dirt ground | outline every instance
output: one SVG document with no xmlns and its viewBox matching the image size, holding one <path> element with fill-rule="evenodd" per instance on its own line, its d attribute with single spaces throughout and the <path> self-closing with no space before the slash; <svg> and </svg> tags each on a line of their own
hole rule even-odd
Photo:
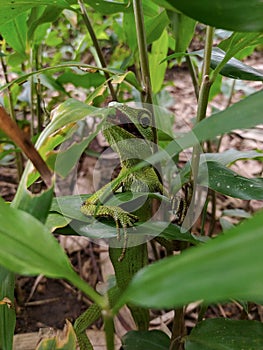
<svg viewBox="0 0 263 350">
<path fill-rule="evenodd" d="M 66 318 L 72 322 L 88 307 L 89 303 L 75 288 L 63 281 L 48 279 L 42 276 L 32 278 L 17 275 L 16 292 L 16 306 L 17 318 L 16 333 L 38 332 L 40 328 L 49 328 L 62 329 Z M 63 245 L 68 252 L 72 263 L 76 270 L 92 285 L 96 287 L 97 283 L 102 281 L 104 276 L 111 273 L 112 269 L 105 250 L 94 244 L 86 239 L 82 240 L 75 237 L 66 237 L 61 240 Z M 175 128 L 183 129 L 185 125 L 190 125 L 196 112 L 196 103 L 189 75 L 183 67 L 169 72 L 169 80 L 173 82 L 172 86 L 168 85 L 167 90 L 176 103 L 170 107 L 175 112 L 176 118 Z M 232 148 L 242 150 L 263 149 L 263 125 L 250 130 L 237 131 L 223 137 L 220 151 Z M 0 167 L 0 195 L 9 201 L 13 199 L 16 189 L 16 170 L 11 167 Z M 236 199 L 226 199 L 218 196 L 218 217 L 224 208 L 241 208 L 253 212 L 263 207 L 261 201 L 243 201 Z M 237 302 L 222 306 L 216 305 L 209 307 L 208 313 L 210 317 L 228 317 L 237 318 L 242 314 L 241 307 Z M 249 177 L 262 175 L 262 164 L 254 161 L 236 162 L 233 169 L 240 174 Z M 169 331 L 173 317 L 172 311 L 159 314 L 152 314 L 152 327 L 160 328 Z M 233 102 L 239 100 L 248 89 L 262 90 L 262 82 L 237 82 Z M 128 312 L 124 311 L 118 322 L 117 329 L 120 336 L 132 327 Z M 188 307 L 186 314 L 189 329 L 194 326 L 197 316 L 197 303 Z M 227 105 L 228 101 L 225 95 L 219 94 L 209 107 L 210 112 L 214 108 L 221 110 Z M 262 51 L 251 58 L 249 64 L 263 71 Z M 252 305 L 249 318 L 263 320 L 263 309 Z M 92 328 L 100 333 L 101 322 L 97 322 Z M 88 159 L 85 164 L 88 168 L 87 172 L 91 171 L 90 166 L 92 160 Z"/>
</svg>

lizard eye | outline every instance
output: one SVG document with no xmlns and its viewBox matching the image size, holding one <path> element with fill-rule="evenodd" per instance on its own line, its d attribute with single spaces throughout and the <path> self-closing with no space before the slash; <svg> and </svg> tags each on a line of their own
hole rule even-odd
<svg viewBox="0 0 263 350">
<path fill-rule="evenodd" d="M 139 121 L 142 127 L 145 128 L 149 127 L 150 125 L 151 119 L 148 113 L 144 112 L 139 116 Z"/>
</svg>

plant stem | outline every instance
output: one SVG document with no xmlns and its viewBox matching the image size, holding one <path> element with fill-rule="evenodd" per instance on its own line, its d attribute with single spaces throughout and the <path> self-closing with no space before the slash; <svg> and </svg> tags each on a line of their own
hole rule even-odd
<svg viewBox="0 0 263 350">
<path fill-rule="evenodd" d="M 153 102 L 151 82 L 148 55 L 147 48 L 146 35 L 144 23 L 144 18 L 143 14 L 142 1 L 140 0 L 133 0 L 134 15 L 135 19 L 137 38 L 139 53 L 142 83 L 143 87 L 144 95 L 143 102 L 147 103 L 149 109 L 152 114 L 153 118 L 152 123 L 153 136 L 154 152 L 158 152 L 158 140 L 156 127 L 156 123 L 152 106 Z M 157 170 L 160 167 L 156 164 Z"/>
<path fill-rule="evenodd" d="M 199 87 L 197 75 L 194 67 L 190 56 L 186 54 L 185 59 L 187 63 L 191 78 L 194 88 L 195 95 L 197 100 L 198 100 L 199 92 Z"/>
<path fill-rule="evenodd" d="M 179 308 L 174 310 L 175 314 L 173 324 L 172 334 L 171 343 L 169 350 L 183 350 L 183 344 L 182 339 L 186 333 L 184 319 L 184 308 Z"/>
<path fill-rule="evenodd" d="M 84 3 L 83 0 L 78 0 L 78 3 L 80 7 L 82 15 L 82 17 L 87 28 L 91 38 L 96 51 L 102 68 L 107 68 L 107 65 L 100 47 L 96 36 L 88 16 L 86 8 Z M 104 70 L 104 74 L 113 100 L 117 101 L 117 97 L 114 89 L 111 82 L 109 74 L 105 71 Z"/>
<path fill-rule="evenodd" d="M 36 98 L 36 107 L 37 125 L 38 132 L 39 134 L 42 130 L 43 118 L 42 120 L 41 101 L 41 85 L 38 80 L 38 82 L 36 82 L 34 86 L 35 90 Z M 34 58 L 35 70 L 38 70 L 39 68 L 39 60 L 40 56 L 39 51 L 39 46 L 35 46 L 34 49 Z"/>
<path fill-rule="evenodd" d="M 23 172 L 23 162 L 21 153 L 19 153 L 15 152 L 15 158 L 16 162 L 17 174 L 18 180 L 20 180 Z M 10 87 L 7 87 L 7 91 L 9 107 L 9 112 L 11 117 L 14 122 L 16 122 L 15 111 L 14 113 L 14 108 Z M 6 65 L 4 61 L 2 55 L 1 58 L 1 63 L 3 71 L 6 84 L 8 84 L 9 83 L 7 70 Z"/>
<path fill-rule="evenodd" d="M 103 317 L 106 340 L 107 350 L 113 350 L 115 349 L 114 340 L 114 329 L 113 316 L 111 310 L 103 310 L 102 313 Z"/>
<path fill-rule="evenodd" d="M 143 89 L 145 94 L 144 97 L 144 102 L 151 104 L 153 103 L 152 94 L 152 89 L 151 84 L 149 64 L 147 50 L 146 36 L 145 32 L 143 12 L 142 4 L 141 0 L 133 0 L 133 4 L 135 21 L 136 26 L 137 38 L 138 45 L 141 70 Z"/>
<path fill-rule="evenodd" d="M 198 104 L 197 113 L 196 124 L 203 120 L 206 116 L 206 112 L 208 103 L 209 95 L 211 84 L 209 77 L 209 73 L 211 58 L 213 40 L 214 28 L 207 25 L 205 48 L 204 53 L 204 61 L 202 69 L 202 78 L 198 100 Z M 195 199 L 197 196 L 197 181 L 199 169 L 200 156 L 202 145 L 202 143 L 193 147 L 192 168 L 192 174 L 191 178 L 193 186 L 192 203 L 195 203 Z"/>
</svg>

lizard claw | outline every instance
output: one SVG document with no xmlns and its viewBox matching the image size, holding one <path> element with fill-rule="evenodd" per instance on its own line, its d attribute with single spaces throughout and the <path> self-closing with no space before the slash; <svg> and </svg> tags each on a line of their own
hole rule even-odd
<svg viewBox="0 0 263 350">
<path fill-rule="evenodd" d="M 122 208 L 118 207 L 113 207 L 112 209 L 114 213 L 113 218 L 115 222 L 117 231 L 117 240 L 120 240 L 120 227 L 122 227 L 124 234 L 124 241 L 121 254 L 117 261 L 121 262 L 124 258 L 127 247 L 128 241 L 128 236 L 127 229 L 128 227 L 132 227 L 135 222 L 138 221 L 138 217 L 134 215 L 123 210 Z"/>
<path fill-rule="evenodd" d="M 117 240 L 120 241 L 121 237 L 120 230 L 122 227 L 124 234 L 124 240 L 123 249 L 119 261 L 123 260 L 127 248 L 128 238 L 127 228 L 132 227 L 135 222 L 138 221 L 138 217 L 135 215 L 128 212 L 117 206 L 98 206 L 95 204 L 90 203 L 86 201 L 81 208 L 82 213 L 88 216 L 103 217 L 109 217 L 113 219 L 115 223 L 116 227 L 117 235 Z"/>
</svg>

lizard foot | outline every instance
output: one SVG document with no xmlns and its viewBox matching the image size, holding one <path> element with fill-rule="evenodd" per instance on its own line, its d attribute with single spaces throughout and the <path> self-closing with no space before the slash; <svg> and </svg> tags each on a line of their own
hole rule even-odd
<svg viewBox="0 0 263 350">
<path fill-rule="evenodd" d="M 118 261 L 122 261 L 125 255 L 125 252 L 127 248 L 128 241 L 128 237 L 127 228 L 132 227 L 135 222 L 138 221 L 138 217 L 135 215 L 128 212 L 117 206 L 105 206 L 103 205 L 99 206 L 94 204 L 90 204 L 87 200 L 81 207 L 81 211 L 84 215 L 91 216 L 95 216 L 96 218 L 103 217 L 109 217 L 113 219 L 115 223 L 117 232 L 117 240 L 119 241 L 121 238 L 120 229 L 123 229 L 124 236 L 124 240 L 122 252 Z"/>
</svg>

